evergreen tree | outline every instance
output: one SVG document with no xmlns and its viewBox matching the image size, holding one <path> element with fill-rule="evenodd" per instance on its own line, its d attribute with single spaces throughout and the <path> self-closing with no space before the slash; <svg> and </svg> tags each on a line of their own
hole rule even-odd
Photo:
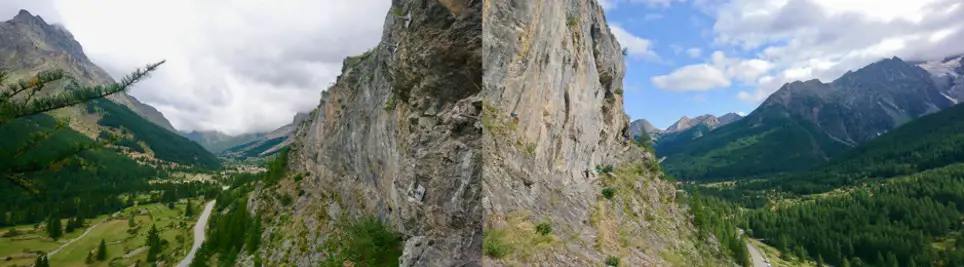
<svg viewBox="0 0 964 267">
<path fill-rule="evenodd" d="M 48 220 L 47 225 L 47 231 L 49 236 L 55 240 L 56 240 L 62 236 L 63 232 L 62 224 L 59 217 L 58 218 L 55 214 L 51 214 Z"/>
<path fill-rule="evenodd" d="M 248 237 L 246 244 L 247 252 L 253 254 L 257 250 L 261 240 L 261 232 L 262 234 L 261 225 L 261 219 L 259 215 L 255 220 L 251 227 L 252 229 L 246 233 Z"/>
<path fill-rule="evenodd" d="M 95 260 L 95 255 L 93 251 L 88 251 L 88 254 L 85 260 L 85 263 L 90 264 L 92 264 Z"/>
<path fill-rule="evenodd" d="M 145 69 L 137 69 L 131 74 L 125 77 L 118 83 L 93 87 L 85 87 L 61 70 L 42 72 L 29 79 L 3 86 L 10 77 L 10 73 L 0 72 L 0 125 L 22 118 L 103 98 L 110 95 L 126 91 L 134 84 L 147 77 L 149 73 L 157 69 L 164 61 L 147 65 Z M 0 163 L 0 179 L 7 180 L 27 191 L 34 194 L 40 193 L 24 175 L 50 169 L 59 163 L 64 162 L 80 152 L 104 145 L 113 140 L 106 140 L 102 143 L 88 144 L 75 146 L 65 151 L 55 151 L 56 157 L 28 162 L 6 162 Z M 66 127 L 66 123 L 61 122 L 52 130 L 39 133 L 20 146 L 10 151 L 16 157 L 35 150 L 56 132 Z M 64 89 L 59 92 L 50 93 L 41 91 L 52 89 L 56 83 L 66 84 Z"/>
<path fill-rule="evenodd" d="M 74 219 L 72 218 L 68 218 L 67 224 L 66 224 L 64 232 L 66 233 L 70 233 L 74 231 L 75 230 L 74 225 L 75 227 Z"/>
<path fill-rule="evenodd" d="M 46 254 L 42 254 L 38 256 L 35 262 L 34 267 L 50 267 L 49 263 L 47 259 Z"/>
<path fill-rule="evenodd" d="M 107 259 L 107 247 L 104 239 L 102 239 L 99 246 L 97 250 L 97 259 L 98 261 L 102 261 Z"/>
<path fill-rule="evenodd" d="M 135 216 L 135 215 L 133 212 L 129 218 L 128 224 L 129 228 L 133 228 L 136 227 Z"/>
<path fill-rule="evenodd" d="M 159 236 L 159 232 L 154 224 L 148 233 L 147 241 L 146 245 L 150 247 L 149 248 L 147 257 L 147 261 L 150 263 L 156 262 L 161 251 L 161 241 Z"/>
<path fill-rule="evenodd" d="M 186 217 L 190 217 L 193 216 L 193 210 L 192 205 L 190 201 L 188 201 L 185 210 L 185 215 Z"/>
</svg>

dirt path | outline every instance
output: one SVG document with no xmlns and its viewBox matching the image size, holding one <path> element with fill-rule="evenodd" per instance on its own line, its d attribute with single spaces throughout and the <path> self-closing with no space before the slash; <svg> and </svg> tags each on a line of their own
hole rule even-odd
<svg viewBox="0 0 964 267">
<path fill-rule="evenodd" d="M 79 236 L 70 240 L 66 243 L 60 246 L 56 249 L 51 251 L 52 252 L 46 253 L 48 258 L 54 255 L 60 251 L 60 250 L 69 245 L 75 241 L 80 239 L 84 237 L 86 235 L 94 228 L 100 225 L 102 223 L 98 223 L 93 225 L 88 228 Z"/>
</svg>

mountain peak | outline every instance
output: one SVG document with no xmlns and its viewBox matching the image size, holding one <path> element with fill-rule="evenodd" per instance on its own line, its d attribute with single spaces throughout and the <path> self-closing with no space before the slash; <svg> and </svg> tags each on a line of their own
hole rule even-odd
<svg viewBox="0 0 964 267">
<path fill-rule="evenodd" d="M 21 9 L 15 17 L 15 19 L 20 18 L 20 19 L 33 18 L 33 15 L 28 11 L 24 9 Z"/>
<path fill-rule="evenodd" d="M 43 24 L 47 24 L 46 23 L 40 16 L 36 16 L 24 9 L 21 9 L 18 13 L 13 19 L 13 21 L 30 23 L 33 22 L 39 22 Z"/>
</svg>

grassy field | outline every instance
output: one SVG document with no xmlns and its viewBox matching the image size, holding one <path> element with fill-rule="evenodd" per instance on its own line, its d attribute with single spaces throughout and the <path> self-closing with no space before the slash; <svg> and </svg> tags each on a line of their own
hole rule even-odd
<svg viewBox="0 0 964 267">
<path fill-rule="evenodd" d="M 153 223 L 160 232 L 162 243 L 166 242 L 161 258 L 171 262 L 179 261 L 188 252 L 193 241 L 192 226 L 204 204 L 199 200 L 191 200 L 196 212 L 194 218 L 184 218 L 185 204 L 176 204 L 173 210 L 162 204 L 150 204 L 133 207 L 109 216 L 103 215 L 97 218 L 88 220 L 88 227 L 93 226 L 88 234 L 63 247 L 60 251 L 49 257 L 52 266 L 64 267 L 83 266 L 128 266 L 138 261 L 145 262 L 147 255 L 145 245 L 148 231 Z M 28 266 L 34 262 L 36 251 L 49 252 L 65 244 L 70 240 L 79 236 L 87 229 L 79 229 L 54 242 L 43 231 L 10 238 L 0 238 L 0 266 Z M 85 263 L 88 253 L 96 249 L 102 239 L 106 242 L 108 254 L 107 260 L 90 264 Z M 129 214 L 137 214 L 135 218 L 136 226 L 131 229 L 128 224 Z M 33 225 L 16 226 L 20 230 L 34 229 Z M 0 231 L 5 233 L 7 228 Z"/>
</svg>

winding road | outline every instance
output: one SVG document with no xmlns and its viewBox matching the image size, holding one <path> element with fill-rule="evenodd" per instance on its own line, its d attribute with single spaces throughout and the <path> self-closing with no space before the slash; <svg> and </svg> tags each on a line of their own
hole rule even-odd
<svg viewBox="0 0 964 267">
<path fill-rule="evenodd" d="M 205 207 L 194 228 L 194 242 L 192 247 L 190 251 L 186 257 L 180 262 L 175 267 L 188 267 L 192 261 L 197 251 L 203 243 L 205 239 L 205 231 L 207 223 L 215 203 L 214 199 L 205 205 Z"/>
<path fill-rule="evenodd" d="M 752 244 L 751 242 L 747 241 L 746 244 L 750 254 L 751 254 L 752 263 L 754 267 L 767 267 L 767 263 L 765 262 L 764 258 L 757 248 L 753 245 Z"/>
</svg>

